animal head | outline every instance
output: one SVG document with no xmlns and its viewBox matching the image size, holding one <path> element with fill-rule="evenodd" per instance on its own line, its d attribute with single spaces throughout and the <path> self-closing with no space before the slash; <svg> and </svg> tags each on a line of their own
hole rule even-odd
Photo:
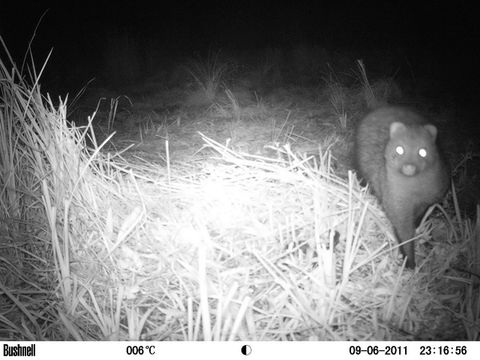
<svg viewBox="0 0 480 360">
<path fill-rule="evenodd" d="M 390 138 L 387 144 L 385 152 L 385 156 L 387 167 L 409 177 L 417 175 L 426 170 L 436 162 L 438 157 L 438 153 L 435 143 L 437 135 L 437 128 L 433 125 L 429 124 L 423 125 L 406 125 L 400 122 L 392 122 L 389 131 Z"/>
</svg>

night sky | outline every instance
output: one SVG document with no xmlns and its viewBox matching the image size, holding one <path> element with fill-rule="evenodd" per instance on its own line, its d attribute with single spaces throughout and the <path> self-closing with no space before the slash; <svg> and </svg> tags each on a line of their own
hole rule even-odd
<svg viewBox="0 0 480 360">
<path fill-rule="evenodd" d="M 56 81 L 77 86 L 93 77 L 101 77 L 105 61 L 110 55 L 105 51 L 113 37 L 121 35 L 130 37 L 140 53 L 172 60 L 179 56 L 191 56 L 212 49 L 221 49 L 225 51 L 251 51 L 269 47 L 292 47 L 300 43 L 325 47 L 333 52 L 348 52 L 359 58 L 367 59 L 378 51 L 393 51 L 398 54 L 398 64 L 408 61 L 416 75 L 442 81 L 443 91 L 451 93 L 465 105 L 475 100 L 478 88 L 477 71 L 479 58 L 477 54 L 479 27 L 471 2 L 459 2 L 449 5 L 445 2 L 371 1 L 293 1 L 289 2 L 233 1 L 153 1 L 149 2 L 135 1 L 62 1 L 52 2 L 38 1 L 24 2 L 3 0 L 0 9 L 0 31 L 15 59 L 21 59 L 38 19 L 48 9 L 38 29 L 33 48 L 37 62 L 41 62 L 53 46 L 54 50 L 46 77 L 56 77 Z"/>
</svg>

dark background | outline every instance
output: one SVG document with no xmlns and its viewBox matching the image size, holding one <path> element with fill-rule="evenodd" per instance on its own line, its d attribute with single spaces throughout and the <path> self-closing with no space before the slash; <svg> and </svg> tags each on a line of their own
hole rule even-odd
<svg viewBox="0 0 480 360">
<path fill-rule="evenodd" d="M 38 28 L 33 44 L 34 56 L 37 64 L 42 63 L 50 49 L 54 48 L 43 82 L 62 91 L 79 87 L 95 76 L 100 84 L 108 70 L 108 63 L 121 54 L 111 50 L 112 39 L 123 38 L 149 61 L 141 64 L 145 76 L 161 63 L 158 59 L 174 61 L 177 57 L 203 53 L 210 49 L 247 52 L 270 47 L 292 47 L 300 43 L 321 46 L 333 52 L 344 52 L 365 60 L 371 72 L 388 60 L 378 56 L 379 52 L 394 54 L 394 62 L 398 60 L 398 66 L 431 85 L 432 98 L 440 102 L 447 101 L 454 103 L 457 111 L 465 118 L 477 118 L 478 75 L 478 23 L 472 2 L 448 2 L 368 1 L 291 1 L 287 2 L 237 1 L 150 1 L 49 1 L 0 1 L 0 33 L 17 62 L 21 61 L 27 45 L 42 14 L 48 9 Z"/>
</svg>

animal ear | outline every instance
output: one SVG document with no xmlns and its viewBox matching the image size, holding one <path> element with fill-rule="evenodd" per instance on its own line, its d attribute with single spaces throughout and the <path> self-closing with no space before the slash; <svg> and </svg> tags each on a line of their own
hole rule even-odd
<svg viewBox="0 0 480 360">
<path fill-rule="evenodd" d="M 437 129 L 434 125 L 428 124 L 423 127 L 429 132 L 433 139 L 435 141 L 437 134 Z"/>
<path fill-rule="evenodd" d="M 403 123 L 399 122 L 394 122 L 390 124 L 390 138 L 394 138 L 406 131 L 406 127 Z"/>
</svg>

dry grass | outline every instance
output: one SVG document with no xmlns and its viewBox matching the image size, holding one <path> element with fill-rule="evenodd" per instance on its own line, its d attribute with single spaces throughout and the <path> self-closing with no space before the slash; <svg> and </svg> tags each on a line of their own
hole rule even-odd
<svg viewBox="0 0 480 360">
<path fill-rule="evenodd" d="M 0 248 L 0 339 L 97 340 L 392 340 L 457 337 L 478 341 L 480 309 L 477 277 L 451 268 L 461 263 L 463 269 L 478 273 L 480 219 L 475 223 L 462 219 L 458 210 L 453 218 L 427 219 L 420 228 L 423 239 L 438 228 L 443 237 L 419 247 L 419 267 L 413 272 L 405 271 L 396 258 L 397 253 L 384 217 L 371 196 L 359 185 L 351 172 L 346 180 L 334 174 L 329 153 L 320 153 L 316 159 L 300 159 L 285 146 L 283 159 L 270 159 L 236 152 L 204 136 L 206 161 L 199 163 L 172 163 L 158 164 L 126 162 L 120 155 L 104 154 L 95 142 L 87 152 L 85 137 L 94 135 L 91 124 L 81 129 L 67 124 L 65 101 L 56 106 L 41 95 L 35 72 L 31 83 L 25 82 L 16 68 L 1 62 L 0 67 Z"/>
<path fill-rule="evenodd" d="M 348 116 L 346 111 L 347 93 L 345 88 L 338 79 L 333 69 L 329 67 L 328 77 L 326 75 L 323 79 L 325 83 L 329 102 L 336 117 L 342 129 L 347 129 Z"/>
<path fill-rule="evenodd" d="M 354 75 L 358 80 L 361 85 L 359 95 L 363 98 L 368 109 L 375 109 L 379 107 L 394 103 L 402 98 L 401 90 L 394 80 L 394 76 L 386 78 L 379 79 L 371 83 L 368 78 L 366 68 L 362 60 L 357 60 L 357 68 L 354 72 Z"/>
<path fill-rule="evenodd" d="M 219 54 L 210 52 L 206 60 L 193 60 L 186 66 L 186 70 L 194 80 L 197 87 L 196 90 L 191 93 L 189 99 L 186 101 L 194 105 L 209 105 L 213 103 L 217 95 L 220 88 L 225 85 L 225 82 L 229 76 L 234 70 L 234 65 L 220 59 Z"/>
</svg>

